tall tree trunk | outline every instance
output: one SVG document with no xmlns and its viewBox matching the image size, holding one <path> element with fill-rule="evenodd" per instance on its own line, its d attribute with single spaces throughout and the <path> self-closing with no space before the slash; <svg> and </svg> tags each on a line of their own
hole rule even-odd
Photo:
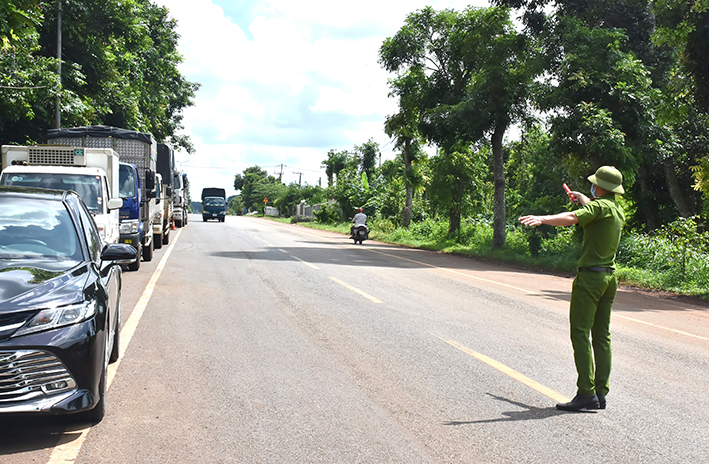
<svg viewBox="0 0 709 464">
<path fill-rule="evenodd" d="M 653 191 L 649 186 L 649 180 L 646 166 L 644 164 L 639 167 L 637 178 L 641 191 L 640 200 L 641 210 L 644 217 L 644 221 L 649 231 L 656 230 L 659 226 L 659 220 L 656 213 L 657 207 L 655 203 L 654 205 Z"/>
<path fill-rule="evenodd" d="M 494 185 L 494 209 L 493 232 L 493 240 L 492 244 L 494 249 L 502 248 L 505 244 L 506 238 L 506 230 L 505 181 L 503 154 L 502 146 L 503 138 L 507 125 L 505 122 L 496 124 L 491 140 L 492 144 Z"/>
<path fill-rule="evenodd" d="M 406 195 L 404 212 L 403 217 L 403 225 L 406 229 L 409 227 L 411 220 L 412 194 L 412 187 L 410 181 L 410 176 L 411 164 L 409 151 L 410 151 L 411 140 L 406 138 L 405 143 L 403 157 L 404 155 L 405 173 L 405 181 Z"/>
<path fill-rule="evenodd" d="M 461 224 L 461 215 L 464 187 L 459 180 L 456 180 L 452 193 L 452 204 L 449 211 L 449 234 L 452 234 L 457 231 L 459 232 Z"/>
<path fill-rule="evenodd" d="M 678 211 L 680 216 L 686 218 L 692 216 L 692 212 L 685 198 L 676 176 L 674 162 L 672 158 L 668 157 L 663 162 L 663 166 L 666 184 L 668 188 L 671 197 Z"/>
</svg>

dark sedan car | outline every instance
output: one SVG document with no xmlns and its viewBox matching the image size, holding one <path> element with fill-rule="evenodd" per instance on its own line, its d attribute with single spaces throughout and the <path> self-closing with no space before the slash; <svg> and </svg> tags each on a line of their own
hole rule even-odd
<svg viewBox="0 0 709 464">
<path fill-rule="evenodd" d="M 135 261 L 136 251 L 129 245 L 104 243 L 88 210 L 79 196 L 73 192 L 15 187 L 0 187 L 0 413 L 18 413 L 31 412 L 55 414 L 83 413 L 78 417 L 93 422 L 99 422 L 104 416 L 108 363 L 118 359 L 120 322 L 121 264 Z"/>
</svg>

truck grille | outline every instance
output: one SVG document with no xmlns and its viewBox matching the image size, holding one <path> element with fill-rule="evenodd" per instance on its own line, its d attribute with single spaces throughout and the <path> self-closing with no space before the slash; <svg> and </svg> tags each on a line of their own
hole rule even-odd
<svg viewBox="0 0 709 464">
<path fill-rule="evenodd" d="M 22 350 L 18 351 L 0 351 L 0 404 L 15 401 L 23 401 L 70 390 L 76 387 L 76 383 L 63 364 L 57 357 L 50 353 L 38 350 Z"/>
<path fill-rule="evenodd" d="M 67 166 L 81 166 L 85 165 L 85 161 L 84 152 L 82 148 L 69 147 L 65 148 L 55 147 L 29 147 L 29 159 L 28 161 L 30 165 L 44 165 Z"/>
</svg>

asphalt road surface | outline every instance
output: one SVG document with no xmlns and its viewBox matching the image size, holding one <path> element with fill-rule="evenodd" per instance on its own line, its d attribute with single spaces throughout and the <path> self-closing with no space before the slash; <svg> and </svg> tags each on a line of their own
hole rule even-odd
<svg viewBox="0 0 709 464">
<path fill-rule="evenodd" d="M 709 460 L 709 309 L 693 302 L 623 289 L 617 297 L 612 322 L 614 363 L 607 410 L 578 413 L 558 412 L 553 405 L 575 396 L 575 376 L 567 317 L 571 278 L 538 274 L 476 260 L 368 242 L 355 246 L 348 237 L 255 218 L 227 217 L 226 223 L 202 222 L 194 215 L 187 227 L 172 232 L 171 241 L 137 272 L 124 272 L 122 357 L 112 368 L 105 420 L 93 427 L 54 417 L 0 416 L 0 463 L 39 463 L 697 463 Z"/>
</svg>

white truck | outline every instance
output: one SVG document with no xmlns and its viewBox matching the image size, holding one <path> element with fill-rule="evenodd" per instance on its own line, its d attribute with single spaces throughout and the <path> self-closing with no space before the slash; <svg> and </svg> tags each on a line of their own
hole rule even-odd
<svg viewBox="0 0 709 464">
<path fill-rule="evenodd" d="M 189 209 L 188 192 L 188 182 L 186 173 L 179 171 L 175 171 L 173 174 L 173 193 L 172 191 L 174 210 L 174 219 L 176 227 L 180 228 L 187 225 Z"/>
<path fill-rule="evenodd" d="M 2 173 L 0 177 L 0 185 L 9 185 L 74 191 L 79 194 L 92 214 L 104 241 L 108 243 L 117 243 L 119 239 L 119 211 L 123 203 L 120 197 L 118 184 L 119 158 L 116 152 L 111 149 L 93 149 L 78 147 L 54 146 L 22 146 L 6 145 L 1 147 L 2 159 Z"/>
</svg>

